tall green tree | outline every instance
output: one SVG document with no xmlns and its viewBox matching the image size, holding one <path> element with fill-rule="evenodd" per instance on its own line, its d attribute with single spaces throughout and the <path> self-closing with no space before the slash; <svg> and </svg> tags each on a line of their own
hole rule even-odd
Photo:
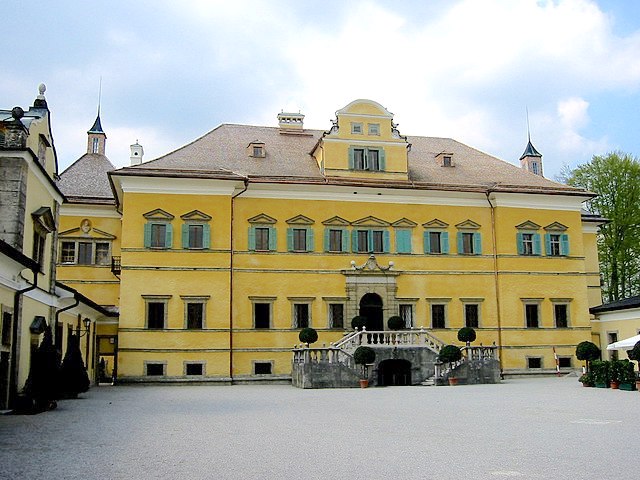
<svg viewBox="0 0 640 480">
<path fill-rule="evenodd" d="M 567 183 L 573 186 L 582 187 L 599 195 L 588 202 L 587 207 L 590 212 L 601 215 L 609 221 L 601 227 L 598 243 L 601 273 L 603 277 L 603 295 L 608 302 L 638 294 L 640 290 L 640 161 L 632 155 L 621 152 L 611 152 L 603 156 L 594 156 L 590 162 L 574 169 L 567 177 Z"/>
</svg>

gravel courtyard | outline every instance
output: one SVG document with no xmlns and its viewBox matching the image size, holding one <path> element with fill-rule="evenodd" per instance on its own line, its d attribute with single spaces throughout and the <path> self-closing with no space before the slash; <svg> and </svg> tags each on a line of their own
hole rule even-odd
<svg viewBox="0 0 640 480">
<path fill-rule="evenodd" d="M 640 393 L 582 387 L 573 377 L 508 380 L 499 385 L 443 387 L 399 387 L 329 390 L 301 390 L 288 386 L 125 386 L 92 388 L 82 399 L 61 401 L 56 411 L 33 416 L 0 416 L 0 477 L 10 479 L 344 479 L 495 479 L 510 477 L 544 479 L 637 479 Z"/>
</svg>

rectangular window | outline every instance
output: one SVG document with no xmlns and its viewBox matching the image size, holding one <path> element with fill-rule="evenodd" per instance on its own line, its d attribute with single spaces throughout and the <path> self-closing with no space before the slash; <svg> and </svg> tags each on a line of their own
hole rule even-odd
<svg viewBox="0 0 640 480">
<path fill-rule="evenodd" d="M 78 264 L 83 265 L 89 265 L 93 263 L 93 259 L 92 255 L 93 245 L 91 242 L 78 242 Z"/>
<path fill-rule="evenodd" d="M 397 253 L 411 253 L 412 249 L 411 241 L 411 237 L 412 231 L 408 229 L 396 229 L 396 249 Z"/>
<path fill-rule="evenodd" d="M 539 328 L 539 304 L 525 304 L 525 308 L 526 326 L 528 328 Z"/>
<path fill-rule="evenodd" d="M 10 345 L 11 341 L 11 334 L 12 314 L 8 312 L 3 312 L 2 315 L 1 343 L 3 345 Z"/>
<path fill-rule="evenodd" d="M 271 303 L 254 303 L 254 327 L 257 329 L 266 329 L 270 328 L 270 317 Z"/>
<path fill-rule="evenodd" d="M 204 325 L 204 303 L 186 303 L 186 311 L 187 319 L 186 323 L 187 329 L 202 329 Z"/>
<path fill-rule="evenodd" d="M 104 242 L 100 242 L 95 244 L 95 248 L 96 254 L 95 263 L 98 265 L 109 265 L 111 260 L 109 253 L 109 247 L 110 247 L 109 243 Z"/>
<path fill-rule="evenodd" d="M 527 368 L 530 369 L 541 369 L 542 367 L 542 357 L 527 357 Z"/>
<path fill-rule="evenodd" d="M 572 368 L 572 358 L 570 357 L 558 357 L 558 364 L 559 368 L 563 369 L 567 369 Z"/>
<path fill-rule="evenodd" d="M 165 248 L 166 246 L 167 224 L 156 224 L 150 224 L 150 233 L 151 231 L 150 246 L 152 248 Z"/>
<path fill-rule="evenodd" d="M 344 328 L 344 304 L 329 304 L 329 328 L 336 329 L 340 329 Z"/>
<path fill-rule="evenodd" d="M 202 376 L 204 373 L 204 365 L 201 363 L 194 363 L 188 362 L 190 363 L 185 363 L 185 375 L 190 376 Z"/>
<path fill-rule="evenodd" d="M 164 376 L 165 374 L 165 364 L 163 363 L 146 363 L 146 375 L 149 376 Z"/>
<path fill-rule="evenodd" d="M 384 246 L 383 235 L 383 231 L 378 230 L 374 230 L 370 233 L 372 233 L 372 240 L 373 244 L 372 247 L 372 251 L 375 253 L 381 253 L 385 251 Z"/>
<path fill-rule="evenodd" d="M 369 149 L 367 153 L 368 161 L 368 170 L 377 171 L 381 170 L 380 165 L 379 156 L 379 152 L 380 151 L 376 150 Z"/>
<path fill-rule="evenodd" d="M 522 236 L 522 250 L 524 255 L 533 255 L 533 234 L 527 233 L 523 233 Z"/>
<path fill-rule="evenodd" d="M 431 310 L 432 328 L 435 329 L 445 328 L 445 304 L 431 304 Z"/>
<path fill-rule="evenodd" d="M 479 304 L 464 304 L 465 325 L 468 327 L 475 328 L 479 327 Z"/>
<path fill-rule="evenodd" d="M 519 232 L 516 239 L 517 243 L 518 255 L 541 255 L 541 248 L 540 235 L 536 233 L 526 232 Z"/>
<path fill-rule="evenodd" d="M 260 251 L 268 251 L 270 243 L 269 240 L 269 227 L 255 227 L 255 250 Z"/>
<path fill-rule="evenodd" d="M 147 329 L 165 329 L 165 309 L 166 305 L 165 302 L 158 302 L 149 301 L 147 304 Z"/>
<path fill-rule="evenodd" d="M 369 230 L 357 230 L 357 252 L 369 252 Z"/>
<path fill-rule="evenodd" d="M 268 375 L 272 374 L 272 363 L 270 362 L 255 362 L 254 365 L 254 374 L 257 375 Z"/>
<path fill-rule="evenodd" d="M 618 333 L 616 332 L 607 332 L 607 336 L 608 344 L 614 343 L 618 341 Z M 609 351 L 609 360 L 618 360 L 618 351 L 616 350 L 613 350 Z"/>
<path fill-rule="evenodd" d="M 363 132 L 363 125 L 362 123 L 358 123 L 352 122 L 351 125 L 351 133 L 354 134 L 362 134 Z"/>
<path fill-rule="evenodd" d="M 558 234 L 549 234 L 548 240 L 549 242 L 549 250 L 548 255 L 555 256 L 560 256 L 560 250 L 561 252 L 560 245 L 560 235 Z"/>
<path fill-rule="evenodd" d="M 430 248 L 428 253 L 438 254 L 442 253 L 441 244 L 441 232 L 433 231 L 428 233 L 430 244 Z"/>
<path fill-rule="evenodd" d="M 309 304 L 293 304 L 294 312 L 294 317 L 293 328 L 306 328 L 310 326 L 309 317 Z"/>
<path fill-rule="evenodd" d="M 363 149 L 354 149 L 353 152 L 354 165 L 354 169 L 359 170 L 365 170 L 366 168 L 365 155 L 365 150 Z"/>
<path fill-rule="evenodd" d="M 75 252 L 76 246 L 75 242 L 65 242 L 64 240 L 61 244 L 61 255 L 60 259 L 61 263 L 75 263 Z"/>
<path fill-rule="evenodd" d="M 554 306 L 554 310 L 555 326 L 558 328 L 568 328 L 568 304 L 563 304 L 555 303 Z"/>
<path fill-rule="evenodd" d="M 462 240 L 462 253 L 467 254 L 472 254 L 476 253 L 474 250 L 474 233 L 461 232 Z"/>
<path fill-rule="evenodd" d="M 45 248 L 46 237 L 37 231 L 35 230 L 33 240 L 33 260 L 41 266 L 43 265 Z"/>
<path fill-rule="evenodd" d="M 204 245 L 203 238 L 204 229 L 204 225 L 196 224 L 188 224 L 188 248 L 193 249 L 202 249 Z"/>
<path fill-rule="evenodd" d="M 452 165 L 452 157 L 450 156 L 444 156 L 443 159 L 443 166 L 446 167 L 451 167 Z"/>
<path fill-rule="evenodd" d="M 413 325 L 413 304 L 399 304 L 399 316 L 403 319 L 405 324 L 405 328 L 410 329 Z"/>
<path fill-rule="evenodd" d="M 336 229 L 329 229 L 329 252 L 343 252 L 343 231 Z"/>
<path fill-rule="evenodd" d="M 253 157 L 263 157 L 263 147 L 261 146 L 253 146 Z"/>
<path fill-rule="evenodd" d="M 293 228 L 293 251 L 307 251 L 307 230 L 303 229 Z"/>
<path fill-rule="evenodd" d="M 369 123 L 368 126 L 368 134 L 371 135 L 380 135 L 380 124 L 374 123 Z"/>
</svg>

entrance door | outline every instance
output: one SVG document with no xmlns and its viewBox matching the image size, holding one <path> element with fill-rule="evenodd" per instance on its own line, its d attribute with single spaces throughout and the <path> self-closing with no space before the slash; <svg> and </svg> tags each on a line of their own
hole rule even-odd
<svg viewBox="0 0 640 480">
<path fill-rule="evenodd" d="M 366 329 L 369 331 L 384 331 L 383 309 L 383 305 L 381 297 L 374 293 L 367 293 L 360 299 L 360 310 L 359 314 L 367 319 L 366 322 Z M 378 343 L 378 335 L 376 334 L 372 336 L 368 336 L 370 343 Z"/>
<path fill-rule="evenodd" d="M 404 386 L 411 385 L 411 364 L 409 361 L 400 359 L 390 359 L 379 362 L 378 369 L 378 385 L 397 386 Z"/>
</svg>

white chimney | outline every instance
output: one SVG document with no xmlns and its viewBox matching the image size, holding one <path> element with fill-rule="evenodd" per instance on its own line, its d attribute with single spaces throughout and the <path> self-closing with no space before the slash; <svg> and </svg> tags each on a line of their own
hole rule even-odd
<svg viewBox="0 0 640 480">
<path fill-rule="evenodd" d="M 136 143 L 130 146 L 131 153 L 130 160 L 130 165 L 138 165 L 142 163 L 144 153 L 143 148 L 136 139 Z"/>
</svg>

